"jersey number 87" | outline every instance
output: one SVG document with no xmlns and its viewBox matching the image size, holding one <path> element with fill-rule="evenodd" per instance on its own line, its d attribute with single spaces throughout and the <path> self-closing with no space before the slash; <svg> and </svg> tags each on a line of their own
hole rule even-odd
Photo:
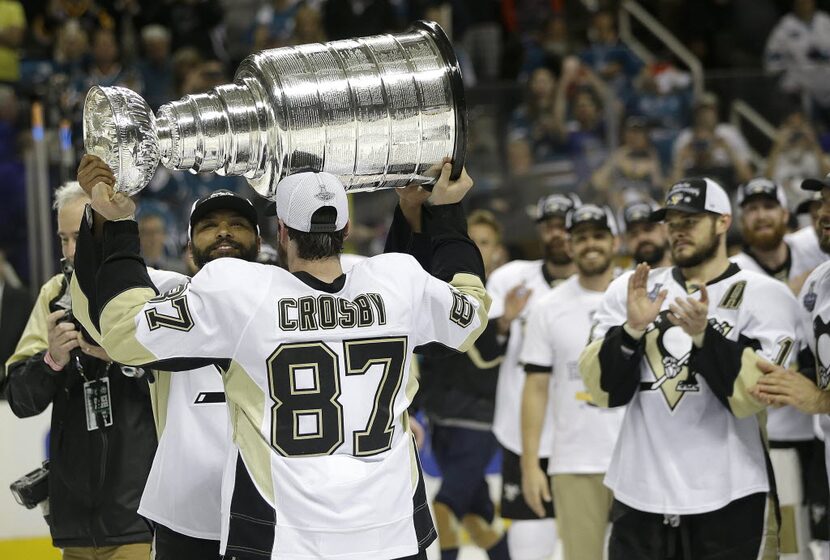
<svg viewBox="0 0 830 560">
<path fill-rule="evenodd" d="M 267 360 L 270 396 L 273 400 L 271 446 L 285 457 L 331 455 L 344 443 L 343 406 L 338 399 L 341 395 L 339 358 L 329 345 L 321 341 L 281 344 Z M 393 433 L 393 405 L 402 383 L 407 346 L 407 337 L 391 337 L 347 340 L 343 342 L 345 362 L 345 376 L 364 375 L 375 363 L 382 366 L 381 379 L 374 396 L 373 405 L 366 428 L 353 432 L 353 455 L 366 456 L 379 454 L 391 448 Z M 310 381 L 299 387 L 298 375 L 303 369 Z"/>
</svg>

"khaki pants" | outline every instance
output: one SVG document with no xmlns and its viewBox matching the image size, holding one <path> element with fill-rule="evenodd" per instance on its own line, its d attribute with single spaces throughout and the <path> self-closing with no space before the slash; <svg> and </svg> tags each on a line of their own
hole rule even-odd
<svg viewBox="0 0 830 560">
<path fill-rule="evenodd" d="M 137 543 L 118 546 L 100 547 L 95 548 L 91 547 L 74 547 L 63 549 L 62 560 L 149 560 L 151 547 L 150 543 Z"/>
<path fill-rule="evenodd" d="M 609 522 L 609 516 L 613 500 L 612 492 L 603 484 L 604 474 L 555 474 L 552 478 L 552 489 L 558 532 L 563 544 L 565 560 L 602 560 L 606 533 Z"/>
</svg>

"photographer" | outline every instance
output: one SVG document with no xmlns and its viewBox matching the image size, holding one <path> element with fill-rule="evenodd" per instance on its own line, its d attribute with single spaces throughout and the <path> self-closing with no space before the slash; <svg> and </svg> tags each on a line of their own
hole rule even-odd
<svg viewBox="0 0 830 560">
<path fill-rule="evenodd" d="M 56 190 L 54 207 L 57 211 L 58 229 L 65 266 L 64 273 L 54 277 L 41 288 L 36 304 L 14 353 L 6 364 L 8 376 L 6 392 L 12 412 L 21 419 L 41 413 L 51 404 L 53 408 L 49 449 L 49 523 L 54 546 L 63 549 L 63 559 L 148 560 L 150 552 L 151 533 L 147 524 L 136 512 L 156 448 L 156 437 L 146 378 L 133 368 L 124 368 L 133 378 L 123 375 L 120 367 L 112 362 L 102 349 L 85 342 L 71 313 L 71 303 L 67 290 L 81 218 L 89 199 L 77 183 L 69 183 Z"/>
</svg>

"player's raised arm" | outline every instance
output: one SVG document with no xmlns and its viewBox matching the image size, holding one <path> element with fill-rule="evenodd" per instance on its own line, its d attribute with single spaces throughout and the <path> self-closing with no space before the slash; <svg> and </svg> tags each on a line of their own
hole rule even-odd
<svg viewBox="0 0 830 560">
<path fill-rule="evenodd" d="M 425 276 L 423 313 L 417 319 L 419 324 L 417 345 L 433 342 L 437 342 L 456 350 L 463 351 L 469 349 L 487 325 L 487 311 L 491 302 L 483 285 L 484 267 L 480 251 L 466 233 L 466 220 L 461 201 L 474 183 L 464 169 L 458 180 L 450 181 L 451 164 L 446 163 L 429 199 L 430 204 L 424 213 L 423 222 L 425 232 L 429 235 L 432 249 L 431 264 L 432 276 Z"/>
</svg>

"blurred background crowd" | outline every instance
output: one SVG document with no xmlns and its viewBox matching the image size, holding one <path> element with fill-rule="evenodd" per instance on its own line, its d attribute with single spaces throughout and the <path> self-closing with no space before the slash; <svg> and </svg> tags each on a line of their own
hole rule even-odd
<svg viewBox="0 0 830 560">
<path fill-rule="evenodd" d="M 462 66 L 469 108 L 468 168 L 477 185 L 471 205 L 493 211 L 503 225 L 511 257 L 533 257 L 538 249 L 527 210 L 541 196 L 557 191 L 578 193 L 582 199 L 616 207 L 644 195 L 658 199 L 673 179 L 689 175 L 706 175 L 720 180 L 729 192 L 757 174 L 773 178 L 787 189 L 794 208 L 803 198 L 796 187 L 802 178 L 830 172 L 830 20 L 828 0 L 161 0 L 0 0 L 0 247 L 8 276 L 37 286 L 44 278 L 30 278 L 32 216 L 26 210 L 27 188 L 49 188 L 72 178 L 83 149 L 81 114 L 85 94 L 91 85 L 122 85 L 141 93 L 152 107 L 231 81 L 237 65 L 249 53 L 269 48 L 363 36 L 405 29 L 416 18 L 436 19 L 450 33 Z M 256 198 L 242 179 L 160 170 L 140 196 L 140 225 L 148 264 L 183 271 L 184 226 L 193 199 L 223 187 Z M 375 193 L 356 196 L 351 250 L 369 255 L 380 252 L 395 194 Z M 38 142 L 45 146 L 40 181 L 33 178 Z"/>
</svg>

